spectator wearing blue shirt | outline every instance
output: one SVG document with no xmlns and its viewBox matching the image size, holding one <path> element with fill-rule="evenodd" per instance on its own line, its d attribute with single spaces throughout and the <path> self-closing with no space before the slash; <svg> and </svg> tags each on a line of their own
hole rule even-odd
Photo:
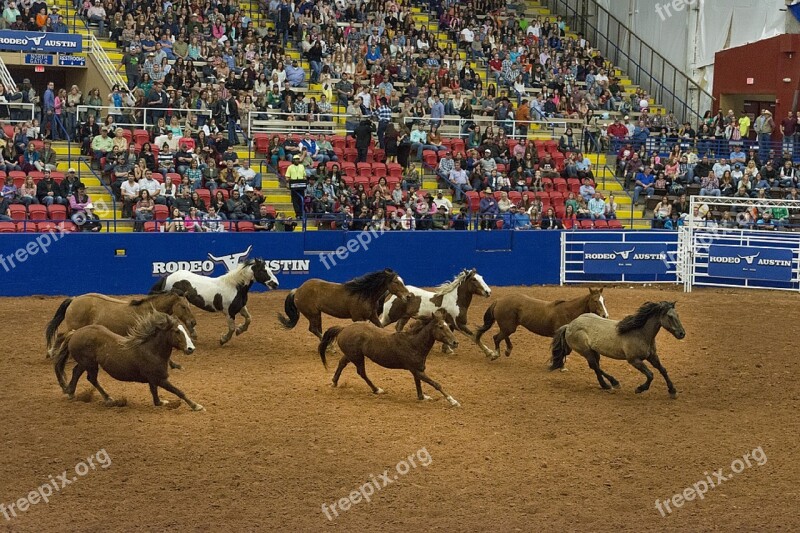
<svg viewBox="0 0 800 533">
<path fill-rule="evenodd" d="M 525 210 L 520 210 L 516 205 L 512 205 L 510 209 L 511 216 L 510 217 L 510 225 L 513 230 L 526 230 L 532 228 L 530 216 Z"/>
<path fill-rule="evenodd" d="M 305 78 L 305 73 L 302 67 L 298 66 L 298 60 L 293 60 L 291 65 L 287 65 L 285 69 L 286 71 L 286 81 L 290 83 L 292 87 L 306 87 Z"/>
<path fill-rule="evenodd" d="M 638 204 L 641 192 L 644 191 L 648 199 L 654 192 L 653 184 L 655 180 L 651 168 L 647 167 L 642 171 L 638 172 L 635 177 L 634 192 L 633 200 L 634 204 Z"/>
<path fill-rule="evenodd" d="M 580 196 L 588 203 L 594 197 L 596 193 L 595 188 L 589 178 L 584 178 L 584 183 L 580 186 L 579 191 Z"/>
<path fill-rule="evenodd" d="M 47 88 L 43 95 L 42 114 L 40 122 L 43 127 L 49 127 L 51 132 L 55 133 L 55 125 L 54 121 L 55 117 L 55 99 L 54 84 L 52 81 L 47 83 Z"/>
<path fill-rule="evenodd" d="M 589 212 L 590 217 L 593 221 L 597 219 L 606 220 L 605 210 L 606 206 L 604 201 L 601 196 L 601 194 L 596 192 L 593 197 L 588 201 L 587 205 Z"/>
<path fill-rule="evenodd" d="M 445 115 L 445 108 L 443 103 L 442 103 L 438 94 L 434 94 L 434 101 L 431 107 L 430 118 L 431 116 L 431 124 L 436 127 L 440 126 Z"/>
<path fill-rule="evenodd" d="M 365 60 L 368 66 L 371 67 L 380 61 L 382 57 L 379 47 L 376 45 L 372 45 L 365 56 Z"/>
<path fill-rule="evenodd" d="M 495 222 L 499 209 L 491 188 L 487 187 L 484 191 L 483 197 L 480 201 L 480 214 L 481 218 L 480 227 L 483 230 L 492 230 L 495 226 Z"/>
</svg>

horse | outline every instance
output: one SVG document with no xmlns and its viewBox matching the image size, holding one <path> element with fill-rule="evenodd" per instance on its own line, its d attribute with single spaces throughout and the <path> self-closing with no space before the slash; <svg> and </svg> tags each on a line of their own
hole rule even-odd
<svg viewBox="0 0 800 533">
<path fill-rule="evenodd" d="M 566 357 L 573 349 L 585 357 L 590 367 L 596 374 L 600 386 L 604 389 L 619 388 L 619 382 L 612 376 L 600 369 L 599 361 L 601 355 L 618 360 L 625 360 L 646 376 L 646 382 L 636 388 L 636 394 L 649 390 L 654 375 L 644 364 L 645 359 L 661 373 L 667 385 L 669 394 L 673 399 L 677 397 L 677 392 L 665 369 L 662 365 L 656 351 L 655 338 L 662 326 L 679 340 L 684 338 L 686 333 L 675 309 L 675 302 L 662 301 L 658 303 L 647 302 L 641 306 L 635 314 L 626 317 L 619 321 L 610 320 L 590 314 L 584 314 L 559 329 L 553 339 L 551 347 L 551 370 L 563 368 Z M 604 379 L 608 379 L 610 386 Z"/>
<path fill-rule="evenodd" d="M 323 336 L 322 321 L 322 312 L 337 318 L 348 318 L 354 321 L 363 321 L 367 320 L 380 327 L 381 323 L 378 313 L 387 294 L 392 294 L 404 301 L 410 300 L 412 296 L 397 273 L 389 268 L 367 274 L 342 284 L 316 279 L 308 280 L 288 294 L 285 301 L 285 316 L 279 313 L 278 318 L 283 327 L 290 329 L 295 327 L 301 314 L 309 320 L 309 331 L 316 335 L 320 340 Z"/>
<path fill-rule="evenodd" d="M 168 401 L 159 399 L 158 386 L 183 399 L 194 411 L 203 410 L 202 406 L 187 398 L 183 392 L 169 382 L 168 361 L 173 349 L 181 349 L 188 355 L 194 352 L 195 347 L 183 325 L 173 317 L 161 312 L 154 312 L 139 318 L 127 336 L 118 335 L 102 325 L 90 325 L 68 332 L 54 353 L 55 359 L 54 366 L 57 379 L 64 393 L 72 400 L 78 382 L 83 373 L 87 373 L 87 379 L 102 396 L 106 404 L 112 406 L 117 404 L 98 383 L 98 368 L 102 367 L 111 377 L 121 381 L 148 383 L 155 406 L 167 405 Z M 64 369 L 70 357 L 76 361 L 70 382 L 66 385 Z"/>
<path fill-rule="evenodd" d="M 413 286 L 406 287 L 415 297 L 411 302 L 404 302 L 393 296 L 384 303 L 380 326 L 384 327 L 396 321 L 396 330 L 400 332 L 411 317 L 418 316 L 430 316 L 434 311 L 441 309 L 445 310 L 447 323 L 472 339 L 474 335 L 467 323 L 468 309 L 471 303 L 473 295 L 479 295 L 485 297 L 491 297 L 491 289 L 475 269 L 461 271 L 452 281 L 442 284 L 433 293 Z M 442 346 L 443 351 L 452 351 L 446 346 Z"/>
<path fill-rule="evenodd" d="M 183 293 L 178 290 L 157 293 L 128 302 L 96 293 L 89 293 L 62 301 L 54 316 L 48 324 L 45 332 L 48 358 L 52 356 L 54 347 L 57 342 L 56 333 L 63 321 L 68 332 L 90 324 L 99 324 L 120 335 L 126 335 L 140 317 L 150 313 L 154 310 L 172 315 L 185 325 L 192 339 L 197 339 L 195 318 Z M 169 360 L 172 368 L 179 368 L 181 366 Z"/>
<path fill-rule="evenodd" d="M 225 312 L 227 319 L 228 331 L 220 336 L 220 345 L 227 343 L 235 332 L 237 336 L 247 331 L 251 322 L 251 316 L 247 308 L 248 293 L 255 280 L 271 289 L 276 289 L 279 285 L 278 281 L 263 259 L 252 259 L 241 263 L 229 272 L 217 278 L 212 278 L 181 269 L 160 279 L 151 289 L 151 293 L 175 288 L 184 292 L 189 302 L 199 308 L 209 312 Z M 245 322 L 236 328 L 235 318 L 240 313 L 244 318 Z"/>
<path fill-rule="evenodd" d="M 413 375 L 419 400 L 430 400 L 429 396 L 422 394 L 421 381 L 426 382 L 440 392 L 452 406 L 460 406 L 459 402 L 445 392 L 439 384 L 425 374 L 426 359 L 435 341 L 439 341 L 451 347 L 457 347 L 458 343 L 446 320 L 446 311 L 439 309 L 429 316 L 420 318 L 408 331 L 390 333 L 370 323 L 356 323 L 344 327 L 336 326 L 327 330 L 321 340 L 318 349 L 323 365 L 327 370 L 326 349 L 335 339 L 343 354 L 332 379 L 332 386 L 336 388 L 343 369 L 351 362 L 356 366 L 357 372 L 372 390 L 373 394 L 384 394 L 383 390 L 375 386 L 365 373 L 365 356 L 384 368 L 409 370 Z"/>
<path fill-rule="evenodd" d="M 505 355 L 510 357 L 512 349 L 510 338 L 519 325 L 540 336 L 552 337 L 559 328 L 569 323 L 583 313 L 594 313 L 607 319 L 608 314 L 601 288 L 590 288 L 587 295 L 566 301 L 562 300 L 548 302 L 517 293 L 506 295 L 493 302 L 484 314 L 484 324 L 477 329 L 475 339 L 487 357 L 495 361 L 499 356 L 499 348 L 501 340 L 505 340 L 506 348 Z M 493 336 L 495 351 L 491 350 L 481 342 L 482 335 L 491 328 L 496 319 L 501 332 Z"/>
</svg>

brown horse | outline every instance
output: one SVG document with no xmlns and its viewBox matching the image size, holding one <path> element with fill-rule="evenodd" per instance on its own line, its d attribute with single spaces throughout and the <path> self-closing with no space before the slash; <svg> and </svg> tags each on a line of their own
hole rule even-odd
<svg viewBox="0 0 800 533">
<path fill-rule="evenodd" d="M 195 347 L 184 327 L 178 320 L 164 313 L 154 312 L 138 319 L 127 337 L 119 336 L 102 325 L 90 325 L 67 333 L 55 351 L 55 373 L 64 393 L 73 398 L 78 381 L 85 371 L 89 381 L 102 396 L 107 405 L 115 405 L 114 401 L 100 385 L 97 379 L 99 366 L 103 368 L 110 376 L 120 381 L 148 383 L 155 406 L 167 405 L 167 401 L 158 399 L 158 386 L 173 393 L 183 400 L 194 410 L 203 410 L 202 406 L 192 401 L 168 380 L 168 362 L 173 349 L 179 349 L 188 354 L 193 353 Z M 76 361 L 70 383 L 66 385 L 64 369 L 70 356 Z"/>
<path fill-rule="evenodd" d="M 484 324 L 477 329 L 475 340 L 487 356 L 494 360 L 499 357 L 499 347 L 501 340 L 505 340 L 506 346 L 505 356 L 510 356 L 512 348 L 510 337 L 520 325 L 539 336 L 552 337 L 559 328 L 569 323 L 582 314 L 591 312 L 607 319 L 608 315 L 601 288 L 590 288 L 587 295 L 567 301 L 561 300 L 550 302 L 536 299 L 517 293 L 505 296 L 492 303 L 484 315 Z M 481 342 L 482 335 L 491 328 L 496 319 L 501 332 L 493 336 L 495 347 L 494 353 Z"/>
<path fill-rule="evenodd" d="M 46 344 L 48 349 L 47 356 L 51 358 L 55 343 L 57 330 L 63 321 L 68 332 L 91 324 L 103 325 L 118 335 L 126 335 L 130 328 L 134 326 L 139 318 L 150 313 L 154 310 L 172 315 L 183 323 L 193 339 L 197 338 L 195 327 L 196 321 L 187 300 L 179 290 L 154 294 L 128 302 L 96 293 L 89 293 L 73 298 L 68 298 L 63 301 L 46 328 Z"/>
<path fill-rule="evenodd" d="M 327 370 L 326 352 L 328 345 L 336 339 L 343 354 L 332 380 L 332 385 L 336 387 L 343 369 L 351 362 L 355 365 L 358 373 L 375 394 L 383 394 L 383 390 L 375 386 L 365 373 L 365 356 L 384 368 L 409 370 L 414 378 L 419 400 L 431 399 L 422 392 L 421 381 L 428 383 L 443 395 L 452 406 L 460 405 L 453 397 L 443 391 L 440 385 L 425 374 L 426 359 L 435 341 L 439 341 L 450 347 L 456 347 L 458 343 L 446 320 L 446 312 L 440 309 L 428 317 L 422 318 L 405 332 L 390 333 L 371 324 L 358 323 L 343 327 L 338 326 L 328 329 L 323 336 L 318 349 L 323 364 Z"/>
<path fill-rule="evenodd" d="M 380 327 L 379 313 L 386 295 L 392 294 L 403 300 L 408 300 L 413 296 L 405 286 L 401 277 L 390 268 L 359 277 L 343 284 L 333 283 L 318 279 L 311 279 L 305 282 L 297 289 L 291 291 L 285 301 L 285 316 L 279 313 L 278 318 L 285 328 L 290 329 L 295 327 L 301 314 L 309 320 L 309 331 L 321 339 L 323 335 L 322 324 L 322 313 L 338 318 L 348 318 L 354 321 L 369 321 Z"/>
</svg>

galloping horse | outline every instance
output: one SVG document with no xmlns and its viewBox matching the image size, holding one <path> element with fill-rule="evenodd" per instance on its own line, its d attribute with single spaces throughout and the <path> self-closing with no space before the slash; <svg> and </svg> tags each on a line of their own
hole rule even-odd
<svg viewBox="0 0 800 533">
<path fill-rule="evenodd" d="M 190 303 L 208 312 L 223 312 L 227 315 L 228 331 L 220 337 L 220 344 L 223 345 L 230 340 L 234 333 L 238 335 L 247 331 L 251 322 L 251 316 L 247 308 L 248 293 L 254 282 L 258 282 L 272 289 L 278 288 L 279 283 L 263 259 L 251 259 L 239 265 L 227 273 L 217 278 L 212 278 L 184 270 L 180 270 L 160 279 L 151 289 L 151 293 L 174 288 L 184 292 Z M 235 319 L 238 313 L 246 319 L 243 324 L 236 328 Z"/>
<path fill-rule="evenodd" d="M 491 290 L 477 271 L 473 270 L 463 270 L 452 281 L 444 283 L 432 292 L 412 286 L 406 287 L 414 296 L 419 297 L 419 304 L 415 304 L 416 298 L 409 302 L 405 302 L 395 297 L 391 297 L 384 305 L 380 323 L 384 327 L 396 321 L 396 330 L 401 331 L 410 318 L 415 317 L 429 316 L 438 309 L 442 309 L 446 312 L 445 319 L 451 326 L 473 339 L 474 334 L 467 324 L 468 309 L 471 303 L 473 295 L 487 297 L 491 296 Z M 447 346 L 443 345 L 443 351 L 453 351 Z"/>
<path fill-rule="evenodd" d="M 185 325 L 191 337 L 196 340 L 196 320 L 182 292 L 177 290 L 154 294 L 128 302 L 96 293 L 89 293 L 73 298 L 64 299 L 46 329 L 47 356 L 51 357 L 56 342 L 56 333 L 61 323 L 65 324 L 67 331 L 93 324 L 101 325 L 120 335 L 126 335 L 131 327 L 135 325 L 138 319 L 154 310 L 166 313 L 175 317 Z M 172 368 L 181 367 L 170 360 Z"/>
<path fill-rule="evenodd" d="M 501 297 L 489 306 L 484 315 L 484 324 L 477 329 L 475 340 L 487 356 L 494 360 L 499 357 L 499 347 L 501 340 L 505 340 L 506 348 L 505 355 L 510 357 L 512 348 L 510 337 L 516 330 L 519 325 L 538 335 L 552 337 L 559 328 L 569 323 L 583 313 L 594 313 L 607 319 L 608 314 L 602 293 L 604 289 L 590 288 L 587 295 L 567 301 L 561 300 L 549 302 L 532 298 L 522 294 L 516 293 Z M 501 331 L 493 337 L 495 348 L 494 353 L 479 340 L 491 327 L 496 320 Z"/>
<path fill-rule="evenodd" d="M 319 345 L 318 351 L 324 366 L 327 370 L 326 352 L 328 345 L 336 339 L 343 354 L 332 380 L 332 384 L 335 388 L 343 370 L 351 361 L 356 367 L 358 373 L 375 394 L 383 394 L 383 390 L 375 386 L 365 373 L 365 356 L 384 368 L 409 370 L 413 375 L 419 400 L 431 399 L 422 392 L 421 381 L 426 382 L 440 392 L 452 406 L 460 406 L 459 402 L 445 392 L 439 384 L 425 374 L 426 360 L 435 340 L 456 348 L 458 344 L 449 326 L 445 321 L 446 313 L 441 309 L 426 317 L 422 318 L 406 332 L 390 333 L 371 324 L 365 323 L 352 324 L 345 327 L 335 326 L 326 331 Z"/>
<path fill-rule="evenodd" d="M 90 325 L 67 333 L 55 351 L 55 373 L 63 392 L 73 399 L 78 381 L 85 371 L 89 381 L 102 396 L 107 405 L 115 405 L 114 401 L 98 383 L 98 368 L 102 367 L 110 376 L 120 381 L 148 383 L 155 405 L 160 406 L 169 403 L 158 398 L 158 386 L 175 394 L 183 400 L 195 411 L 202 410 L 202 406 L 188 399 L 183 392 L 168 381 L 168 361 L 173 349 L 179 349 L 190 355 L 196 349 L 183 325 L 170 316 L 159 311 L 140 317 L 128 336 L 123 337 L 100 325 Z M 70 382 L 66 385 L 64 369 L 70 356 L 76 361 Z"/>
<path fill-rule="evenodd" d="M 609 320 L 590 314 L 582 315 L 567 325 L 560 328 L 552 340 L 551 370 L 563 368 L 566 357 L 573 349 L 585 357 L 589 365 L 595 372 L 600 386 L 604 389 L 619 388 L 619 382 L 612 376 L 601 370 L 599 362 L 601 356 L 626 361 L 646 376 L 646 382 L 636 388 L 636 394 L 649 390 L 654 375 L 642 362 L 646 360 L 661 373 L 667 385 L 669 393 L 673 399 L 677 397 L 677 392 L 665 369 L 662 365 L 656 351 L 655 338 L 662 326 L 678 339 L 683 339 L 686 334 L 675 308 L 675 302 L 662 301 L 658 303 L 648 302 L 642 305 L 635 314 L 626 317 L 620 321 Z M 610 386 L 604 379 L 608 379 Z"/>
<path fill-rule="evenodd" d="M 397 273 L 388 268 L 382 271 L 373 272 L 352 280 L 343 284 L 333 283 L 318 279 L 307 280 L 297 289 L 291 290 L 285 301 L 285 316 L 279 313 L 277 318 L 286 329 L 295 328 L 301 314 L 309 320 L 309 331 L 322 340 L 322 313 L 338 318 L 348 318 L 354 321 L 363 321 L 367 320 L 380 327 L 381 323 L 378 317 L 378 311 L 387 294 L 392 294 L 405 301 L 409 300 L 412 296 Z"/>
</svg>

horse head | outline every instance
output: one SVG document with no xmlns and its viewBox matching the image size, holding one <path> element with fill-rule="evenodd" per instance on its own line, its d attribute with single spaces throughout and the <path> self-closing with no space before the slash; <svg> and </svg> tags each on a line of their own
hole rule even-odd
<svg viewBox="0 0 800 533">
<path fill-rule="evenodd" d="M 390 276 L 391 276 L 388 282 L 387 291 L 395 296 L 403 302 L 410 302 L 414 295 L 407 289 L 402 278 L 395 272 L 390 269 L 385 269 L 385 273 Z"/>
<path fill-rule="evenodd" d="M 197 320 L 192 312 L 187 298 L 182 295 L 175 295 L 178 296 L 171 310 L 171 315 L 185 325 L 189 333 L 192 340 L 196 340 L 198 338 L 196 330 Z"/>
<path fill-rule="evenodd" d="M 484 297 L 490 297 L 492 292 L 490 287 L 485 282 L 482 276 L 473 268 L 472 270 L 466 271 L 466 276 L 464 280 L 465 285 L 470 294 L 477 294 Z"/>
<path fill-rule="evenodd" d="M 271 270 L 263 259 L 255 259 L 250 262 L 248 262 L 251 266 L 254 277 L 256 281 L 272 289 L 277 289 L 279 286 L 279 282 Z"/>
<path fill-rule="evenodd" d="M 664 301 L 662 305 L 664 309 L 661 315 L 660 322 L 661 326 L 672 334 L 676 338 L 679 340 L 685 338 L 686 334 L 685 330 L 681 322 L 675 309 L 676 301 L 668 302 Z"/>
<path fill-rule="evenodd" d="M 444 309 L 438 309 L 431 315 L 431 319 L 434 339 L 443 343 L 444 346 L 454 349 L 458 347 L 458 342 L 452 330 L 446 321 L 447 313 Z"/>
<path fill-rule="evenodd" d="M 195 351 L 195 346 L 189 334 L 183 324 L 177 319 L 171 316 L 167 316 L 166 326 L 161 330 L 168 334 L 171 346 L 176 349 L 182 350 L 186 354 L 191 354 Z"/>
<path fill-rule="evenodd" d="M 587 305 L 588 312 L 593 313 L 603 318 L 608 318 L 609 316 L 604 300 L 602 287 L 598 288 L 590 288 L 589 297 Z"/>
</svg>

